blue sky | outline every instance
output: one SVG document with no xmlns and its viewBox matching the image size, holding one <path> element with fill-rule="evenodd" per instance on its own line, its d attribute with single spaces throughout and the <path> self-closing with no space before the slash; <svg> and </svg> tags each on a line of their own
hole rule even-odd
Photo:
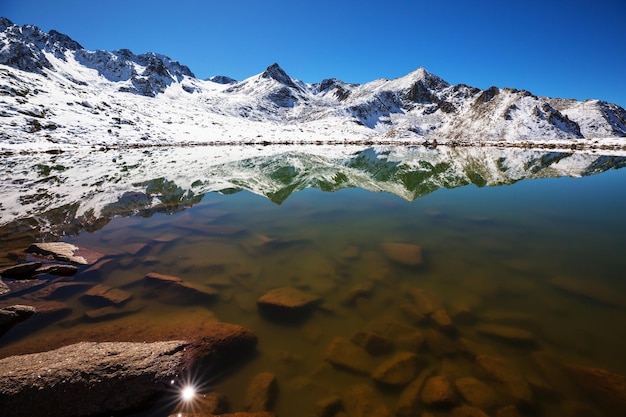
<svg viewBox="0 0 626 417">
<path fill-rule="evenodd" d="M 197 77 L 206 78 L 212 75 L 227 75 L 240 80 L 261 72 L 276 61 L 293 77 L 308 82 L 318 82 L 325 78 L 335 77 L 348 82 L 362 83 L 379 78 L 396 78 L 422 66 L 453 84 L 463 83 L 481 88 L 492 86 L 526 89 L 538 95 L 579 99 L 596 98 L 626 106 L 626 0 L 571 0 L 481 1 L 463 0 L 441 1 L 398 0 L 378 1 L 331 1 L 223 0 L 218 2 L 186 0 L 169 1 L 119 0 L 96 1 L 76 0 L 0 0 L 0 14 L 18 24 L 34 24 L 47 31 L 55 29 L 68 35 L 88 49 L 113 50 L 127 48 L 136 53 L 152 51 L 162 53 L 190 67 Z"/>
</svg>

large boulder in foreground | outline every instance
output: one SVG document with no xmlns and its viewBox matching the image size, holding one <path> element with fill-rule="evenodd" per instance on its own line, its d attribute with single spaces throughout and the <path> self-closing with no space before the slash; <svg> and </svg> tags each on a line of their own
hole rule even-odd
<svg viewBox="0 0 626 417">
<path fill-rule="evenodd" d="M 217 322 L 211 334 L 201 335 L 194 341 L 174 341 L 147 343 L 123 342 L 84 342 L 41 353 L 8 357 L 0 360 L 0 415 L 39 417 L 55 415 L 72 416 L 109 415 L 133 411 L 149 405 L 160 396 L 179 385 L 170 382 L 184 380 L 185 374 L 205 365 L 223 365 L 238 359 L 237 355 L 248 354 L 256 345 L 256 336 L 251 331 L 239 326 Z"/>
</svg>

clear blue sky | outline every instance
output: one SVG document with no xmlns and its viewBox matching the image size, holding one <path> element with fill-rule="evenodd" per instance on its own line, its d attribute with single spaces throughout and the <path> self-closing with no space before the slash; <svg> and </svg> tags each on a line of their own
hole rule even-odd
<svg viewBox="0 0 626 417">
<path fill-rule="evenodd" d="M 276 61 L 293 77 L 308 82 L 334 77 L 350 82 L 362 83 L 383 77 L 396 78 L 422 66 L 453 84 L 463 83 L 482 88 L 493 85 L 526 89 L 538 95 L 581 99 L 596 98 L 626 106 L 626 0 L 528 0 L 524 1 L 464 0 L 311 1 L 245 0 L 177 0 L 173 1 L 117 0 L 0 0 L 0 14 L 18 24 L 34 24 L 46 31 L 55 29 L 68 35 L 88 49 L 113 50 L 127 48 L 136 53 L 152 51 L 164 54 L 188 66 L 200 79 L 215 75 L 226 75 L 240 80 L 261 72 Z"/>
</svg>

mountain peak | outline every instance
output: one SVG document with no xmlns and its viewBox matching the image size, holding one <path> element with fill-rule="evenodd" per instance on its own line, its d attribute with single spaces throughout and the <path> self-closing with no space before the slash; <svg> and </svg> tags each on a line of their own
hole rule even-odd
<svg viewBox="0 0 626 417">
<path fill-rule="evenodd" d="M 261 75 L 261 78 L 272 79 L 280 83 L 293 88 L 298 88 L 293 81 L 281 67 L 276 63 L 274 63 L 268 67 Z"/>
</svg>

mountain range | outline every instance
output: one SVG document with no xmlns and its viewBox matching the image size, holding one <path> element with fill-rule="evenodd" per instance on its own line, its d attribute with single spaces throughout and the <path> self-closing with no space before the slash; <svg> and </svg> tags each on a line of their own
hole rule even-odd
<svg viewBox="0 0 626 417">
<path fill-rule="evenodd" d="M 379 79 L 363 84 L 348 83 L 334 78 L 311 84 L 292 78 L 276 63 L 261 73 L 240 81 L 224 76 L 215 76 L 205 80 L 196 78 L 188 67 L 157 53 L 136 54 L 127 49 L 115 51 L 89 51 L 68 36 L 53 30 L 45 32 L 32 25 L 17 26 L 5 18 L 0 18 L 0 150 L 29 150 L 92 146 L 145 145 L 224 143 L 353 143 L 394 141 L 408 143 L 432 142 L 462 144 L 490 143 L 505 144 L 570 143 L 575 145 L 606 144 L 622 147 L 626 145 L 626 111 L 618 105 L 598 100 L 583 101 L 536 96 L 526 90 L 493 87 L 483 90 L 463 84 L 452 85 L 423 68 L 393 80 Z"/>
</svg>

